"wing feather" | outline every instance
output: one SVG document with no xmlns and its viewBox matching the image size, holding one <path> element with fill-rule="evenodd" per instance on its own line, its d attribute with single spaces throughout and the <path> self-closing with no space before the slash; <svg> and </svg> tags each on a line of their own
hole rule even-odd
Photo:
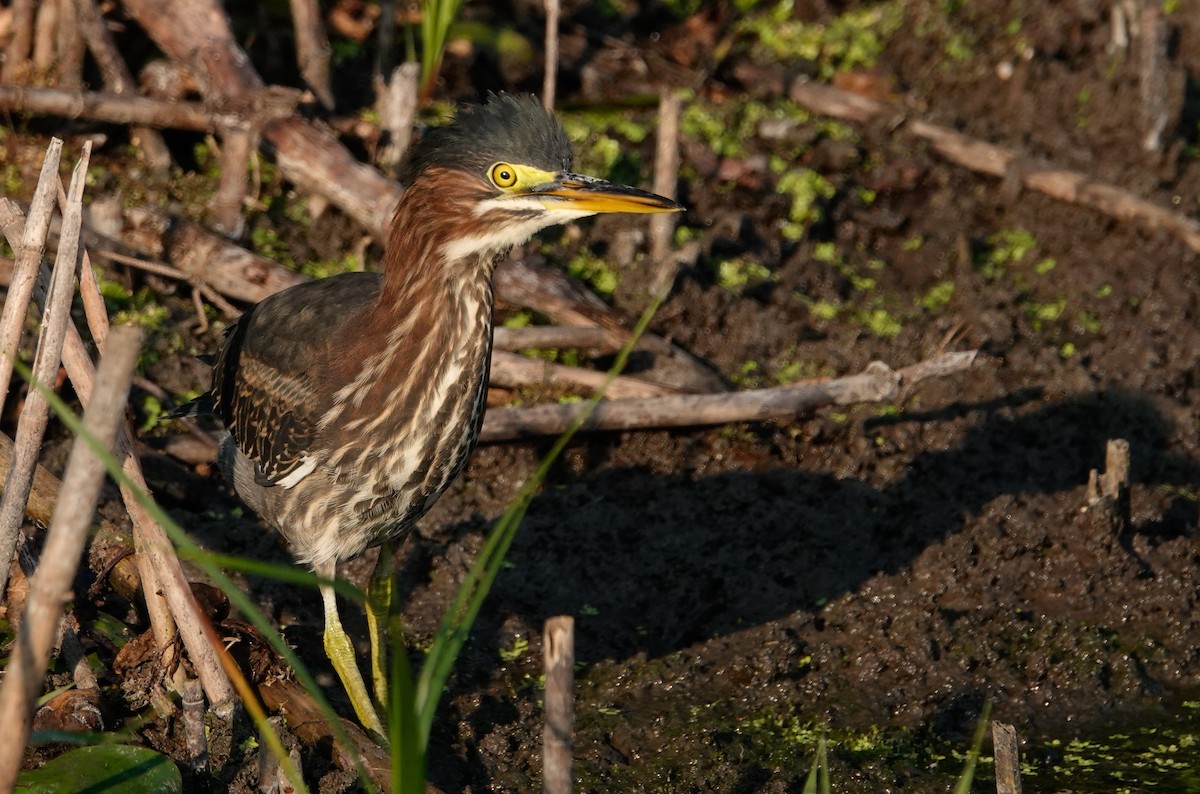
<svg viewBox="0 0 1200 794">
<path fill-rule="evenodd" d="M 350 273 L 290 288 L 261 301 L 227 329 L 225 339 L 214 364 L 212 394 L 215 411 L 244 455 L 255 463 L 255 480 L 261 485 L 293 486 L 315 467 L 320 451 L 319 424 L 325 404 L 321 377 L 346 340 L 343 328 L 378 296 L 380 280 L 378 274 Z"/>
</svg>

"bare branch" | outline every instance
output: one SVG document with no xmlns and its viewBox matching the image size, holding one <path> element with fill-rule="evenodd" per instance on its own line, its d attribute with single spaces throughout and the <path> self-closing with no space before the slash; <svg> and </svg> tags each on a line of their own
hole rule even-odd
<svg viewBox="0 0 1200 794">
<path fill-rule="evenodd" d="M 334 97 L 332 91 L 330 71 L 330 45 L 322 21 L 318 0 L 290 0 L 290 4 L 296 40 L 297 58 L 301 74 L 305 82 L 321 104 L 328 110 L 334 109 Z"/>
<path fill-rule="evenodd" d="M 562 365 L 545 360 L 534 359 L 502 351 L 493 351 L 490 378 L 490 385 L 506 388 L 518 388 L 524 386 L 561 384 L 578 386 L 592 390 L 597 389 L 606 379 L 606 373 L 582 368 Z M 645 398 L 677 393 L 677 390 L 631 377 L 621 376 L 613 380 L 606 392 L 610 399 Z"/>
<path fill-rule="evenodd" d="M 32 35 L 34 28 L 34 0 L 13 0 L 13 14 L 11 25 L 13 36 L 6 49 L 3 64 L 0 64 L 0 82 L 13 84 L 24 82 L 28 71 L 28 62 L 32 45 Z"/>
<path fill-rule="evenodd" d="M 238 120 L 236 116 L 212 112 L 202 104 L 191 102 L 168 103 L 142 97 L 100 92 L 85 92 L 45 88 L 34 88 L 12 85 L 0 85 L 0 110 L 85 119 L 120 124 L 137 124 L 151 127 L 213 132 Z"/>
<path fill-rule="evenodd" d="M 116 44 L 101 15 L 94 0 L 74 0 L 80 26 L 88 48 L 99 67 L 105 84 L 112 93 L 124 95 L 136 95 L 137 86 L 125 62 L 118 51 Z M 131 139 L 139 144 L 147 163 L 156 170 L 164 173 L 171 163 L 170 153 L 160 133 L 148 127 L 136 126 L 131 130 Z"/>
<path fill-rule="evenodd" d="M 943 354 L 900 370 L 893 370 L 881 362 L 873 362 L 863 373 L 830 380 L 802 382 L 779 387 L 720 394 L 666 396 L 635 400 L 602 401 L 583 426 L 583 430 L 624 430 L 711 425 L 748 421 L 784 420 L 820 406 L 884 401 L 896 398 L 904 388 L 925 378 L 942 376 L 968 368 L 975 361 L 976 351 Z M 560 434 L 586 406 L 577 404 L 492 409 L 487 413 L 480 441 L 503 441 Z"/>
<path fill-rule="evenodd" d="M 406 62 L 395 68 L 386 84 L 381 77 L 376 82 L 377 105 L 382 136 L 380 145 L 376 152 L 375 163 L 387 174 L 394 177 L 397 169 L 409 147 L 418 104 L 420 63 Z"/>
</svg>

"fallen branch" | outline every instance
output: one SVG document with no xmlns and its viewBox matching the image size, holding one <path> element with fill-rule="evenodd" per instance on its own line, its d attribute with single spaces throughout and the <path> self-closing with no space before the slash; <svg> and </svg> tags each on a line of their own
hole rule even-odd
<svg viewBox="0 0 1200 794">
<path fill-rule="evenodd" d="M 70 119 L 85 119 L 101 122 L 193 131 L 216 132 L 239 121 L 239 117 L 232 114 L 214 113 L 202 104 L 193 102 L 168 103 L 137 96 L 105 92 L 89 92 L 47 88 L 37 88 L 0 84 L 0 111 L 58 116 Z"/>
<path fill-rule="evenodd" d="M 489 385 L 504 388 L 518 388 L 530 385 L 570 385 L 592 390 L 598 389 L 607 377 L 605 372 L 558 364 L 544 359 L 535 359 L 503 351 L 493 351 L 492 355 Z M 610 399 L 644 398 L 677 393 L 677 390 L 633 377 L 621 376 L 611 381 L 606 393 Z"/>
<path fill-rule="evenodd" d="M 334 100 L 331 84 L 330 61 L 331 47 L 322 22 L 318 0 L 289 0 L 296 40 L 297 61 L 304 81 L 326 110 L 333 110 Z"/>
<path fill-rule="evenodd" d="M 680 395 L 633 400 L 602 401 L 581 428 L 587 431 L 604 431 L 697 426 L 750 421 L 784 420 L 820 406 L 892 400 L 904 389 L 926 378 L 943 376 L 970 368 L 978 351 L 942 354 L 899 370 L 893 370 L 881 362 L 874 362 L 862 373 L 835 379 L 802 382 L 778 387 L 722 394 Z M 481 441 L 493 442 L 559 435 L 585 408 L 585 404 L 565 404 L 488 410 L 481 434 Z"/>
<path fill-rule="evenodd" d="M 308 692 L 296 682 L 288 680 L 272 680 L 257 685 L 257 691 L 267 709 L 286 715 L 289 729 L 302 741 L 309 746 L 333 745 L 333 761 L 338 768 L 348 771 L 357 771 L 355 757 L 360 758 L 375 786 L 386 787 L 390 785 L 391 761 L 387 751 L 371 739 L 357 724 L 345 719 L 341 719 L 341 726 L 353 744 L 353 748 L 346 748 L 336 741 L 333 732 Z"/>
<path fill-rule="evenodd" d="M 1173 235 L 1195 252 L 1200 253 L 1200 222 L 1160 206 L 1113 185 L 1093 180 L 1084 174 L 1049 163 L 1029 161 L 1010 149 L 985 142 L 941 126 L 918 120 L 908 120 L 897 127 L 923 140 L 946 159 L 975 171 L 998 177 L 1014 176 L 1022 186 L 1065 202 L 1087 207 L 1123 221 L 1138 220 L 1153 229 L 1162 229 Z M 800 79 L 794 82 L 789 92 L 789 98 L 815 112 L 841 119 L 863 123 L 900 111 L 883 102 Z"/>
<path fill-rule="evenodd" d="M 581 349 L 603 353 L 615 353 L 623 344 L 612 332 L 596 327 L 562 326 L 530 326 L 518 328 L 499 327 L 495 327 L 493 345 L 495 349 L 511 351 L 526 349 Z"/>
</svg>

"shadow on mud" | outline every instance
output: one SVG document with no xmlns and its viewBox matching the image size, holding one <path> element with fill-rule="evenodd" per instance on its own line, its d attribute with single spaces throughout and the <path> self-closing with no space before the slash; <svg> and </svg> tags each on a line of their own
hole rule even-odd
<svg viewBox="0 0 1200 794">
<path fill-rule="evenodd" d="M 906 422 L 934 422 L 958 416 L 977 416 L 978 424 L 955 449 L 917 453 L 901 480 L 880 491 L 860 481 L 794 470 L 727 474 L 701 479 L 656 476 L 639 469 L 606 470 L 550 487 L 535 500 L 508 557 L 512 567 L 500 575 L 490 598 L 492 614 L 519 614 L 534 626 L 553 613 L 580 616 L 577 651 L 580 660 L 619 659 L 641 652 L 654 656 L 819 605 L 857 587 L 874 574 L 900 571 L 928 545 L 956 531 L 997 496 L 1081 490 L 1090 469 L 1103 466 L 1105 441 L 1119 437 L 1129 440 L 1133 451 L 1132 480 L 1144 484 L 1196 482 L 1200 472 L 1192 461 L 1162 452 L 1170 422 L 1140 395 L 1106 391 L 1030 409 L 1036 393 L 1022 393 L 983 404 L 957 404 L 938 411 L 872 421 L 864 431 Z M 1180 496 L 1161 519 L 1138 530 L 1161 538 L 1189 533 L 1196 525 L 1196 504 Z M 485 620 L 476 630 L 477 640 L 487 646 L 496 627 Z M 478 531 L 478 525 L 461 525 L 448 531 Z"/>
</svg>

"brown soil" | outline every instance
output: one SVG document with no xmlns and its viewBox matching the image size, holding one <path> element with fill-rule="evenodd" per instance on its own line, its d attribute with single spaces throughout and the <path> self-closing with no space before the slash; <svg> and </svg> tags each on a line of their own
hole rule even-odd
<svg viewBox="0 0 1200 794">
<path fill-rule="evenodd" d="M 901 367 L 949 345 L 986 352 L 971 372 L 924 384 L 901 404 L 824 411 L 781 424 L 591 436 L 576 442 L 532 506 L 452 680 L 434 735 L 430 779 L 442 791 L 529 791 L 540 787 L 540 627 L 549 615 L 574 614 L 578 626 L 577 770 L 585 791 L 799 791 L 813 759 L 813 728 L 830 730 L 835 788 L 854 791 L 948 790 L 986 700 L 994 701 L 993 717 L 1015 724 L 1036 767 L 1026 791 L 1107 790 L 1151 779 L 1149 771 L 1062 777 L 1063 741 L 1171 723 L 1196 732 L 1196 711 L 1180 705 L 1200 691 L 1200 636 L 1197 513 L 1200 328 L 1197 256 L 1176 240 L 952 166 L 882 123 L 844 138 L 799 127 L 745 141 L 745 152 L 721 158 L 700 139 L 684 143 L 685 224 L 703 246 L 653 325 L 735 381 L 768 383 L 801 363 L 805 374 L 850 373 L 877 359 Z M 1171 124 L 1163 157 L 1142 154 L 1137 51 L 1112 53 L 1109 4 L 1011 1 L 953 10 L 917 3 L 868 76 L 870 84 L 904 97 L 912 114 L 1068 166 L 1195 217 L 1200 211 L 1200 2 L 1186 0 L 1169 16 Z M 412 648 L 427 642 L 487 531 L 546 448 L 531 444 L 485 447 L 400 553 L 400 583 Z M 729 113 L 751 101 L 775 102 L 797 70 L 739 47 L 706 79 L 681 42 L 723 30 L 719 12 L 680 23 L 662 11 L 621 19 L 623 44 L 588 36 L 564 66 L 565 99 L 588 103 L 587 65 L 643 57 L 700 87 L 697 100 Z M 234 502 L 216 480 L 188 479 L 188 495 L 169 501 L 179 520 L 209 547 L 280 560 L 287 554 L 252 518 L 233 517 Z M 804 238 L 789 244 L 778 232 L 789 207 L 766 160 L 787 150 L 837 188 Z M 1132 444 L 1132 522 L 1119 533 L 1086 509 L 1085 483 L 1114 437 Z M 319 601 L 313 592 L 253 581 L 248 584 L 315 669 L 321 670 Z M 720 284 L 712 263 L 735 258 L 762 264 L 774 275 L 740 292 Z M 621 270 L 615 305 L 635 316 L 646 275 L 633 266 Z M 466 97 L 493 84 L 454 60 L 447 77 Z M 626 221 L 605 219 L 585 228 L 585 239 L 597 252 Z M 1027 231 L 1033 251 L 1004 263 L 1005 233 Z M 1199 790 L 1193 770 L 1153 779 L 1166 791 Z M 617 96 L 646 88 L 630 69 L 613 80 Z M 578 10 L 563 30 L 615 24 Z M 845 4 L 818 3 L 804 13 L 827 23 Z M 943 281 L 954 285 L 948 304 L 922 302 Z M 867 322 L 878 309 L 899 322 L 891 334 Z M 198 370 L 176 361 L 176 379 L 198 386 Z M 518 637 L 530 647 L 513 662 L 500 658 Z M 159 474 L 160 492 L 184 476 L 172 468 Z M 841 307 L 832 319 L 812 309 L 820 302 Z M 333 774 L 321 790 L 341 790 L 348 782 Z M 969 50 L 960 62 L 948 55 L 955 42 Z M 818 250 L 831 242 L 839 262 Z M 346 571 L 361 577 L 367 559 Z"/>
</svg>

